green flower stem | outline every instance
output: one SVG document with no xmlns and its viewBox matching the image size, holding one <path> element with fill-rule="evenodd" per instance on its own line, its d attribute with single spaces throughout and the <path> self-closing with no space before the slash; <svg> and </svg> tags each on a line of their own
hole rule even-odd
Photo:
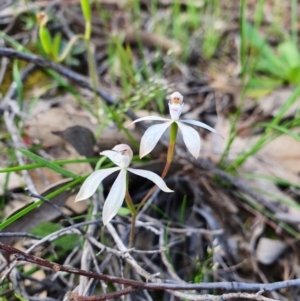
<svg viewBox="0 0 300 301">
<path fill-rule="evenodd" d="M 136 216 L 137 214 L 137 212 L 135 208 L 130 195 L 128 191 L 128 190 L 126 191 L 125 200 L 127 205 L 132 215 L 132 216 Z"/>
<path fill-rule="evenodd" d="M 135 226 L 137 212 L 135 208 L 131 197 L 128 190 L 129 181 L 129 177 L 127 172 L 126 181 L 126 189 L 125 200 L 128 207 L 131 212 L 132 217 L 131 224 L 131 229 L 129 243 L 129 248 L 132 248 L 134 244 Z"/>
<path fill-rule="evenodd" d="M 86 22 L 85 27 L 85 40 L 90 40 L 92 29 L 91 22 Z"/>
<path fill-rule="evenodd" d="M 131 224 L 131 228 L 129 242 L 129 248 L 133 248 L 134 246 L 134 245 L 135 227 L 137 211 L 136 210 L 134 207 L 131 197 L 128 191 L 127 191 L 125 196 L 125 200 L 127 205 L 130 210 L 132 215 Z"/>
<path fill-rule="evenodd" d="M 177 123 L 173 122 L 171 125 L 170 130 L 170 145 L 169 143 L 167 158 L 167 162 L 171 162 L 173 158 L 174 154 L 174 150 L 177 136 L 178 131 L 178 127 Z"/>
<path fill-rule="evenodd" d="M 132 216 L 131 223 L 131 227 L 129 239 L 129 249 L 133 248 L 134 247 L 135 229 L 136 220 L 137 212 L 135 208 L 131 197 L 128 191 L 128 186 L 125 197 L 125 199 L 126 203 L 131 212 Z M 125 269 L 125 274 L 127 278 L 129 274 L 129 265 L 127 261 Z M 128 174 L 127 176 L 127 186 L 128 184 Z"/>
</svg>

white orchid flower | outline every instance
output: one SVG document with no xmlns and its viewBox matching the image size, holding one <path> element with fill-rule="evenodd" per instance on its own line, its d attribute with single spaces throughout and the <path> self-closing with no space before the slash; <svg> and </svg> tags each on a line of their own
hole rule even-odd
<svg viewBox="0 0 300 301">
<path fill-rule="evenodd" d="M 101 152 L 100 154 L 107 157 L 119 167 L 109 168 L 95 171 L 87 178 L 81 187 L 79 192 L 76 197 L 75 202 L 87 199 L 93 195 L 102 181 L 111 174 L 117 171 L 121 171 L 113 184 L 104 204 L 103 211 L 103 223 L 105 225 L 115 216 L 122 205 L 125 197 L 127 186 L 126 181 L 127 173 L 128 171 L 139 176 L 149 179 L 153 182 L 162 190 L 169 193 L 174 191 L 167 187 L 165 183 L 161 177 L 154 173 L 146 170 L 128 168 L 132 159 L 133 153 L 130 147 L 125 144 L 119 144 L 112 149 Z"/>
<path fill-rule="evenodd" d="M 209 126 L 204 123 L 198 121 L 192 120 L 179 120 L 184 104 L 183 100 L 183 96 L 178 92 L 174 92 L 170 97 L 169 108 L 171 119 L 168 119 L 156 116 L 148 116 L 136 119 L 132 124 L 141 121 L 153 120 L 156 121 L 165 121 L 164 123 L 152 126 L 147 129 L 144 134 L 141 140 L 140 147 L 140 157 L 143 157 L 152 151 L 167 128 L 171 126 L 171 124 L 175 122 L 180 130 L 182 134 L 184 142 L 187 148 L 196 159 L 197 159 L 200 154 L 201 143 L 199 135 L 197 131 L 191 127 L 184 124 L 185 123 L 204 128 L 208 130 L 221 136 L 216 130 Z"/>
</svg>

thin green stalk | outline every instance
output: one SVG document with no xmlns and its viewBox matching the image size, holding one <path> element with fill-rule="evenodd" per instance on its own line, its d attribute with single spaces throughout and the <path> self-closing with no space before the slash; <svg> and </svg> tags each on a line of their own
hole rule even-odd
<svg viewBox="0 0 300 301">
<path fill-rule="evenodd" d="M 264 14 L 264 8 L 265 0 L 258 0 L 258 2 L 255 11 L 254 22 L 254 26 L 256 30 L 258 29 L 261 24 L 263 20 Z"/>
<path fill-rule="evenodd" d="M 132 216 L 131 227 L 130 237 L 129 248 L 132 248 L 134 244 L 135 227 L 135 223 L 137 212 L 134 206 L 131 196 L 130 196 L 128 188 L 129 184 L 129 179 L 128 174 L 127 172 L 126 179 L 126 189 L 125 200 L 128 207 L 130 211 Z"/>
<path fill-rule="evenodd" d="M 137 212 L 135 208 L 131 197 L 127 189 L 125 196 L 125 200 L 128 207 L 131 212 L 132 216 L 136 216 Z"/>
<path fill-rule="evenodd" d="M 135 229 L 136 220 L 137 212 L 135 208 L 131 197 L 128 190 L 129 183 L 128 174 L 127 172 L 126 181 L 126 189 L 125 200 L 128 207 L 131 212 L 132 216 L 131 223 L 131 227 L 129 239 L 129 249 L 133 248 L 134 247 Z M 125 269 L 125 277 L 128 277 L 129 271 L 129 265 L 127 261 Z"/>
<path fill-rule="evenodd" d="M 240 33 L 241 37 L 240 56 L 240 63 L 242 68 L 241 73 L 243 79 L 244 79 L 246 72 L 246 38 L 247 40 L 246 31 L 246 10 L 247 2 L 246 0 L 242 0 L 241 2 L 240 9 Z"/>
<path fill-rule="evenodd" d="M 91 49 L 91 45 L 90 40 L 86 40 L 86 44 L 88 61 L 89 73 L 89 77 L 91 78 L 94 91 L 97 91 L 98 89 L 98 78 L 96 69 L 96 65 L 93 57 Z M 97 118 L 99 118 L 100 100 L 100 99 L 96 92 L 95 95 L 96 103 L 95 101 L 96 109 L 96 114 Z"/>
<path fill-rule="evenodd" d="M 246 56 L 247 58 L 246 51 L 247 38 L 246 29 L 246 1 L 242 0 L 240 8 L 240 33 L 241 37 L 240 54 L 239 52 L 240 59 L 240 63 L 242 68 L 241 72 L 242 80 L 242 85 L 243 89 L 241 93 L 241 100 L 234 117 L 233 121 L 230 126 L 230 133 L 228 141 L 225 149 L 220 160 L 219 165 L 222 165 L 224 161 L 227 156 L 233 142 L 236 136 L 235 131 L 238 120 L 239 121 L 245 99 L 246 90 L 247 82 L 246 76 L 247 70 L 248 65 L 246 61 Z"/>
<path fill-rule="evenodd" d="M 93 87 L 95 91 L 96 91 L 98 87 L 98 83 L 99 83 L 96 69 L 96 65 L 92 53 L 91 48 L 91 44 L 92 22 L 92 13 L 91 4 L 89 0 L 80 0 L 82 12 L 85 20 L 85 31 L 84 38 L 86 46 L 88 62 L 89 77 L 91 78 Z M 100 99 L 96 93 L 95 92 L 96 105 L 96 109 L 97 113 L 96 114 L 97 118 L 99 117 Z"/>
<path fill-rule="evenodd" d="M 24 170 L 37 169 L 35 168 L 47 167 L 42 163 L 33 163 L 35 164 L 31 164 L 20 166 L 15 166 L 2 169 L 0 169 L 0 173 L 7 173 L 20 171 Z M 65 160 L 49 161 L 52 163 L 58 165 L 74 164 L 83 163 L 95 163 L 100 160 L 97 158 L 88 158 L 86 159 L 77 159 Z"/>
<path fill-rule="evenodd" d="M 291 3 L 291 25 L 292 39 L 295 45 L 298 45 L 298 7 L 297 0 L 292 0 Z"/>
<path fill-rule="evenodd" d="M 129 242 L 129 249 L 133 248 L 134 246 L 135 228 L 136 218 L 137 212 L 132 201 L 132 199 L 128 191 L 127 190 L 125 197 L 125 199 L 126 203 L 130 210 L 132 214 L 131 225 L 130 237 Z"/>
</svg>

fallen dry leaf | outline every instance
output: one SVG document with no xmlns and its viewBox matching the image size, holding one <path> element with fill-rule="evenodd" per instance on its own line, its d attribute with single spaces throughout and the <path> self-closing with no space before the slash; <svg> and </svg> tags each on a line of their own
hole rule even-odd
<svg viewBox="0 0 300 301">
<path fill-rule="evenodd" d="M 4 227 L 4 232 L 27 232 L 42 222 L 50 221 L 60 216 L 60 213 L 53 207 L 46 203 L 42 203 L 38 208 L 36 208 L 28 213 L 9 225 L 5 229 Z M 51 202 L 61 207 L 64 205 L 68 197 L 75 193 L 71 190 L 67 190 L 52 198 Z M 50 186 L 41 193 L 42 196 L 45 196 L 54 191 L 58 189 L 72 181 L 71 179 L 65 179 L 65 180 Z M 12 244 L 20 238 L 11 237 L 9 238 L 0 238 L 0 242 L 7 244 Z M 13 213 L 10 216 L 23 209 L 29 205 L 27 204 L 19 208 Z"/>
<path fill-rule="evenodd" d="M 60 149 L 54 153 L 67 152 L 65 149 L 66 141 L 52 132 L 61 133 L 67 129 L 76 126 L 81 126 L 90 130 L 95 135 L 99 127 L 99 125 L 93 116 L 85 110 L 82 109 L 72 95 L 66 95 L 63 97 L 59 97 L 55 99 L 45 101 L 40 100 L 25 123 L 25 127 L 24 131 L 31 140 L 41 144 L 47 148 L 56 148 Z M 96 143 L 99 145 L 101 150 L 112 149 L 116 144 L 125 143 L 134 148 L 131 142 L 126 135 L 113 124 L 109 124 L 102 130 L 101 134 Z M 141 137 L 141 133 L 137 130 L 129 131 L 136 141 L 139 141 Z"/>
<path fill-rule="evenodd" d="M 264 237 L 263 237 L 259 239 L 257 247 L 255 251 L 256 256 L 259 262 L 266 265 L 269 265 L 275 262 L 283 253 L 287 248 L 288 246 L 285 242 Z"/>
<path fill-rule="evenodd" d="M 294 91 L 294 89 L 290 88 L 286 88 L 284 89 L 280 89 L 276 90 L 258 102 L 258 105 L 261 109 L 265 115 L 269 116 L 273 116 L 273 117 L 277 115 Z M 300 107 L 300 103 L 299 98 L 286 112 L 283 116 L 285 118 L 290 117 L 294 117 L 297 111 Z"/>
</svg>

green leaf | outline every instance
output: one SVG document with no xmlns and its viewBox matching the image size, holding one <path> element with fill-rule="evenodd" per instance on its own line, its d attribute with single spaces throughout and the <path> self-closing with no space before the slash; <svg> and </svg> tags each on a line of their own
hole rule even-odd
<svg viewBox="0 0 300 301">
<path fill-rule="evenodd" d="M 257 50 L 258 50 L 261 55 L 265 58 L 268 63 L 273 65 L 275 67 L 281 69 L 282 65 L 280 60 L 275 54 L 272 49 L 268 44 L 260 35 L 256 29 L 249 24 L 247 23 L 246 22 L 245 27 L 246 35 L 248 39 L 249 44 Z"/>
<path fill-rule="evenodd" d="M 17 92 L 19 107 L 22 108 L 23 106 L 23 101 L 22 103 L 23 97 L 23 84 L 22 82 L 17 60 L 14 60 L 13 63 L 13 79 L 14 81 L 17 85 Z"/>
<path fill-rule="evenodd" d="M 47 55 L 51 55 L 52 53 L 52 40 L 51 35 L 48 29 L 44 26 L 40 26 L 39 31 L 39 36 L 42 46 L 44 50 Z"/>
<path fill-rule="evenodd" d="M 285 79 L 285 75 L 288 70 L 288 69 L 283 66 L 279 68 L 278 66 L 274 65 L 264 57 L 260 57 L 262 58 L 259 58 L 256 65 L 255 66 L 256 71 L 263 72 L 273 76 L 275 76 L 279 78 Z"/>
<path fill-rule="evenodd" d="M 14 293 L 15 296 L 18 300 L 23 301 L 29 301 L 29 300 L 24 298 L 20 295 L 16 293 Z"/>
<path fill-rule="evenodd" d="M 59 224 L 50 222 L 44 222 L 39 225 L 31 230 L 30 233 L 36 235 L 36 236 L 45 237 L 52 233 L 57 231 L 61 229 L 61 227 Z"/>
<path fill-rule="evenodd" d="M 260 98 L 270 93 L 277 87 L 282 85 L 283 84 L 283 80 L 269 77 L 257 77 L 253 76 L 249 81 L 247 87 L 247 95 L 251 97 L 258 98 Z"/>
<path fill-rule="evenodd" d="M 37 168 L 44 167 L 44 164 L 40 163 L 33 163 L 35 164 L 31 164 L 20 166 L 15 166 L 2 169 L 0 169 L 0 173 L 4 173 L 15 172 L 24 170 L 28 170 Z M 99 159 L 97 158 L 87 158 L 85 159 L 77 159 L 61 160 L 53 161 L 52 163 L 56 165 L 64 165 L 69 164 L 88 163 L 94 163 L 98 162 Z"/>
<path fill-rule="evenodd" d="M 131 213 L 131 212 L 128 208 L 124 207 L 121 207 L 118 211 L 118 215 L 123 216 L 130 215 Z"/>
<path fill-rule="evenodd" d="M 300 65 L 297 66 L 288 70 L 287 69 L 286 78 L 288 81 L 288 82 L 296 84 L 300 82 Z"/>
<path fill-rule="evenodd" d="M 45 159 L 39 156 L 38 156 L 31 152 L 25 149 L 19 149 L 20 152 L 25 156 L 29 158 L 38 163 L 42 163 L 44 166 L 49 168 L 66 177 L 74 178 L 74 179 L 78 177 L 78 176 L 59 166 L 53 163 L 52 163 Z"/>
<path fill-rule="evenodd" d="M 54 232 L 61 230 L 62 228 L 59 224 L 50 222 L 43 222 L 29 232 L 40 237 L 45 237 L 53 233 Z M 55 246 L 60 247 L 65 250 L 70 250 L 74 248 L 77 244 L 77 235 L 73 234 L 70 235 L 62 236 L 52 242 Z"/>
<path fill-rule="evenodd" d="M 53 43 L 52 53 L 55 59 L 56 58 L 57 58 L 59 54 L 60 49 L 61 41 L 62 36 L 60 32 L 58 33 L 54 36 Z"/>
<path fill-rule="evenodd" d="M 89 0 L 81 0 L 80 2 L 81 4 L 81 8 L 86 22 L 91 22 L 91 12 Z"/>
<path fill-rule="evenodd" d="M 287 41 L 282 43 L 278 46 L 278 50 L 279 56 L 282 60 L 284 64 L 286 64 L 288 68 L 292 68 L 299 67 L 300 65 L 300 55 L 297 46 L 291 41 Z"/>
<path fill-rule="evenodd" d="M 274 129 L 289 136 L 299 142 L 300 142 L 300 135 L 293 132 L 286 128 L 282 126 L 269 124 L 270 123 L 261 123 L 256 126 L 262 126 Z"/>
</svg>

